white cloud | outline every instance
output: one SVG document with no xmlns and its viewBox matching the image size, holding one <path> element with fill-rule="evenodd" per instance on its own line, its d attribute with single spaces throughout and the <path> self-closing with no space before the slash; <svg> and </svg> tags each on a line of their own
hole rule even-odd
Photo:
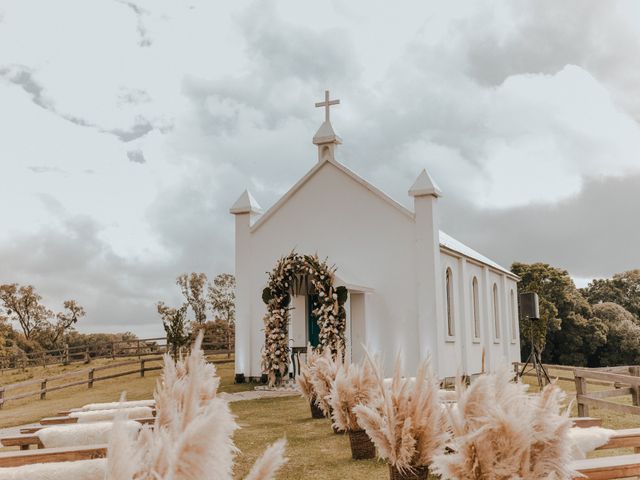
<svg viewBox="0 0 640 480">
<path fill-rule="evenodd" d="M 0 131 L 7 133 L 0 144 L 3 182 L 0 202 L 20 206 L 5 213 L 0 238 L 0 262 L 9 267 L 0 280 L 33 283 L 56 302 L 74 296 L 88 307 L 90 328 L 151 330 L 160 327 L 152 304 L 158 299 L 176 300 L 173 278 L 184 271 L 204 271 L 211 275 L 232 268 L 233 223 L 227 209 L 245 187 L 251 187 L 266 208 L 316 162 L 311 139 L 322 115 L 312 107 L 327 87 L 343 101 L 333 114 L 334 125 L 345 141 L 340 150 L 344 162 L 407 205 L 406 192 L 420 170 L 426 166 L 444 190 L 445 227 L 505 262 L 538 255 L 560 260 L 555 242 L 543 240 L 532 246 L 509 237 L 519 218 L 557 210 L 583 215 L 573 200 L 596 191 L 591 179 L 602 177 L 605 183 L 640 172 L 638 118 L 640 114 L 639 77 L 640 11 L 634 2 L 580 2 L 530 1 L 514 6 L 509 2 L 409 2 L 399 6 L 385 2 L 312 4 L 294 1 L 221 4 L 202 0 L 181 3 L 153 0 L 99 2 L 8 0 L 0 14 Z M 593 265 L 572 255 L 563 266 L 586 278 L 636 261 L 629 247 L 611 257 L 597 250 L 596 240 L 584 246 Z M 500 226 L 501 238 L 480 228 L 465 212 Z M 554 229 L 567 223 L 560 211 Z M 561 233 L 568 242 L 579 228 Z"/>
</svg>

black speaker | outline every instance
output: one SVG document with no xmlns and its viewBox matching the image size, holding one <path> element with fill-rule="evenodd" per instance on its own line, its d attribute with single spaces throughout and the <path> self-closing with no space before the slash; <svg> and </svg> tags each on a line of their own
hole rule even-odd
<svg viewBox="0 0 640 480">
<path fill-rule="evenodd" d="M 529 292 L 525 293 L 520 293 L 520 314 L 521 318 L 527 318 L 533 320 L 540 319 L 539 306 L 539 301 L 538 294 L 534 292 Z"/>
</svg>

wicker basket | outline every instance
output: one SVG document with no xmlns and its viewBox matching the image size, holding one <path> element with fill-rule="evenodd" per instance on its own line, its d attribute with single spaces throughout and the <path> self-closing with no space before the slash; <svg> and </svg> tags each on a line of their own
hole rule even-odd
<svg viewBox="0 0 640 480">
<path fill-rule="evenodd" d="M 408 470 L 404 472 L 400 472 L 394 465 L 389 464 L 389 480 L 427 480 L 429 471 L 428 466 L 413 467 L 412 470 Z"/>
<path fill-rule="evenodd" d="M 323 412 L 319 406 L 312 400 L 310 402 L 311 415 L 313 419 L 320 419 L 325 418 L 325 416 Z"/>
<path fill-rule="evenodd" d="M 343 434 L 348 433 L 344 430 L 342 430 L 337 427 L 332 423 L 332 428 L 334 433 L 337 434 Z"/>
<path fill-rule="evenodd" d="M 351 430 L 348 432 L 351 447 L 352 457 L 355 460 L 375 458 L 375 447 L 365 430 Z"/>
</svg>

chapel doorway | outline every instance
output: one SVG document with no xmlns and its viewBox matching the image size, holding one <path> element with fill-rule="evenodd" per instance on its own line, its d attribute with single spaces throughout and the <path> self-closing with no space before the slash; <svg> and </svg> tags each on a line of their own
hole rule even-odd
<svg viewBox="0 0 640 480">
<path fill-rule="evenodd" d="M 317 294 L 308 294 L 307 297 L 306 313 L 307 335 L 307 342 L 313 347 L 317 347 L 319 344 L 319 339 L 320 327 L 318 324 L 318 317 L 313 313 L 316 308 L 318 308 L 318 300 L 319 298 Z"/>
</svg>

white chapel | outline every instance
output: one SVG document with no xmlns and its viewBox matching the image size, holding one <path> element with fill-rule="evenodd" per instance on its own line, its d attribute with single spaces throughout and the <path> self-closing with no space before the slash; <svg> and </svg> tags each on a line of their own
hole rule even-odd
<svg viewBox="0 0 640 480">
<path fill-rule="evenodd" d="M 413 199 L 413 210 L 409 210 L 336 160 L 336 150 L 341 142 L 330 122 L 329 107 L 338 103 L 326 91 L 325 101 L 315 105 L 325 107 L 325 120 L 313 138 L 319 154 L 316 163 L 282 198 L 264 212 L 249 191 L 245 191 L 230 209 L 235 218 L 236 329 L 235 372 L 242 378 L 259 378 L 262 374 L 261 357 L 265 342 L 265 304 L 261 296 L 267 282 L 267 274 L 282 257 L 294 251 L 304 254 L 316 254 L 336 268 L 334 283 L 347 288 L 345 337 L 346 355 L 352 361 L 361 360 L 365 348 L 382 355 L 389 372 L 397 354 L 401 354 L 407 375 L 412 373 L 422 358 L 429 354 L 440 379 L 461 373 L 471 375 L 491 370 L 499 363 L 520 361 L 520 350 L 517 293 L 518 276 L 440 230 L 438 206 L 442 192 L 424 169 L 407 191 Z M 306 292 L 292 293 L 289 308 L 288 346 L 293 350 L 318 343 L 318 330 L 313 313 L 313 294 Z"/>
</svg>

